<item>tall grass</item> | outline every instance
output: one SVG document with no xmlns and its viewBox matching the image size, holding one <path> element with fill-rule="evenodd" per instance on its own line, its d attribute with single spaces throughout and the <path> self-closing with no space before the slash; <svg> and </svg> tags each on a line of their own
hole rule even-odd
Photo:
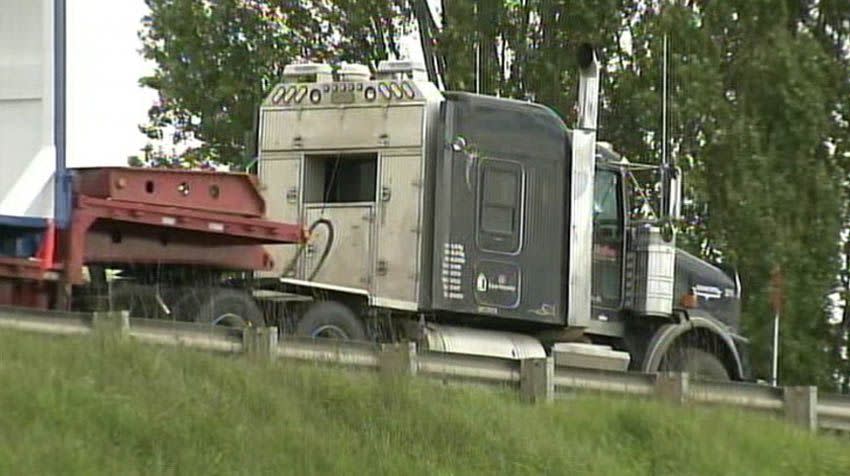
<svg viewBox="0 0 850 476">
<path fill-rule="evenodd" d="M 809 434 L 778 421 L 729 409 L 673 408 L 647 401 L 584 396 L 550 405 L 530 406 L 519 403 L 514 393 L 452 387 L 416 379 L 386 379 L 366 373 L 287 363 L 264 364 L 233 358 L 91 338 L 53 338 L 0 331 L 0 474 L 369 474 L 487 475 L 496 474 L 577 474 L 624 475 L 635 474 L 850 475 L 850 441 Z"/>
</svg>

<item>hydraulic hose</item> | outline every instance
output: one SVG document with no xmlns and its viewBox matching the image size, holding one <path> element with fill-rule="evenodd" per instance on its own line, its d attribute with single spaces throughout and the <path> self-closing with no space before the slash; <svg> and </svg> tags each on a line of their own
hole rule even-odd
<svg viewBox="0 0 850 476">
<path fill-rule="evenodd" d="M 307 234 L 311 237 L 316 229 L 320 226 L 324 226 L 327 228 L 328 236 L 323 250 L 313 270 L 307 278 L 308 281 L 314 279 L 324 264 L 332 248 L 334 242 L 335 232 L 332 222 L 325 218 L 320 218 L 312 223 L 307 230 Z M 299 260 L 306 250 L 308 245 L 309 237 L 308 240 L 301 244 L 295 255 L 282 272 L 280 276 L 286 276 L 294 270 Z"/>
</svg>

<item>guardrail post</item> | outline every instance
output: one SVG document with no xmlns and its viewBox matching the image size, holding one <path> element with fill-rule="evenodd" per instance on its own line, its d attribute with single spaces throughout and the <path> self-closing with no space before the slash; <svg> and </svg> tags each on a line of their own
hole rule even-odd
<svg viewBox="0 0 850 476">
<path fill-rule="evenodd" d="M 664 401 L 681 405 L 687 402 L 689 383 L 689 378 L 688 373 L 674 372 L 662 372 L 656 374 L 655 387 L 655 393 L 657 397 Z"/>
<path fill-rule="evenodd" d="M 277 356 L 278 335 L 278 331 L 277 327 L 263 327 L 247 326 L 243 328 L 243 348 L 246 355 L 253 358 L 259 358 L 269 360 L 275 360 Z"/>
<path fill-rule="evenodd" d="M 418 363 L 416 345 L 413 341 L 404 343 L 392 344 L 382 344 L 379 356 L 380 369 L 381 373 L 389 375 L 408 375 L 415 376 L 418 370 Z"/>
<path fill-rule="evenodd" d="M 783 388 L 784 408 L 785 419 L 790 422 L 804 427 L 811 431 L 815 431 L 818 425 L 817 414 L 817 387 L 813 386 L 790 386 Z"/>
<path fill-rule="evenodd" d="M 554 396 L 554 361 L 552 357 L 546 357 L 544 358 L 529 358 L 521 360 L 520 373 L 520 389 L 521 399 L 526 402 L 531 403 L 549 402 L 553 400 Z"/>
<path fill-rule="evenodd" d="M 101 312 L 94 312 L 92 319 L 92 327 L 97 334 L 121 337 L 127 335 L 129 328 L 129 311 L 105 311 Z"/>
</svg>

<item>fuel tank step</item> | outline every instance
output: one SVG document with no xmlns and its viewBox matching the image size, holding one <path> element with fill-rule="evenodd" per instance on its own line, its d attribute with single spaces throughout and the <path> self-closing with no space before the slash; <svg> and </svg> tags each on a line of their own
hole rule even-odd
<svg viewBox="0 0 850 476">
<path fill-rule="evenodd" d="M 552 353 L 554 360 L 555 366 L 562 366 L 588 368 L 604 370 L 625 371 L 629 368 L 630 356 L 627 352 L 614 350 L 611 346 L 604 345 L 581 343 L 562 343 L 555 343 L 552 347 Z"/>
</svg>

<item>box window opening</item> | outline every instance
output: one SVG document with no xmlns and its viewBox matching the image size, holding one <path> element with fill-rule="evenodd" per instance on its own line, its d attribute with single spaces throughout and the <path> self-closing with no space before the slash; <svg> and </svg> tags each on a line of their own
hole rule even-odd
<svg viewBox="0 0 850 476">
<path fill-rule="evenodd" d="M 360 153 L 358 154 L 335 154 L 309 155 L 305 157 L 304 194 L 306 203 L 343 203 L 374 202 L 376 195 L 377 169 L 377 153 Z"/>
</svg>

